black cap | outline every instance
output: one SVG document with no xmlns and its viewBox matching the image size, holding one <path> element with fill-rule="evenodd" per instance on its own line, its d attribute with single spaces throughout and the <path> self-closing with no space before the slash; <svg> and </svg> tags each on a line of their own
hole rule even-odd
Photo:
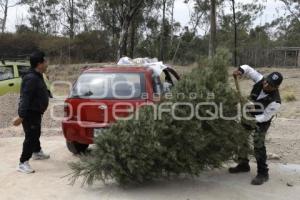
<svg viewBox="0 0 300 200">
<path fill-rule="evenodd" d="M 274 87 L 276 87 L 280 86 L 283 80 L 283 77 L 281 73 L 277 72 L 275 72 L 271 73 L 271 74 L 267 76 L 266 80 L 268 83 L 269 84 Z"/>
</svg>

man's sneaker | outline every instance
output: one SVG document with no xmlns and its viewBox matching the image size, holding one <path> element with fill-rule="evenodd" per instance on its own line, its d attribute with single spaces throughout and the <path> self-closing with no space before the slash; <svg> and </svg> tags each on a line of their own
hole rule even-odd
<svg viewBox="0 0 300 200">
<path fill-rule="evenodd" d="M 28 174 L 36 172 L 31 168 L 31 166 L 29 164 L 28 160 L 27 162 L 21 163 L 19 165 L 17 169 L 17 171 Z"/>
<path fill-rule="evenodd" d="M 46 154 L 41 150 L 41 151 L 37 153 L 33 153 L 32 158 L 34 160 L 45 160 L 50 158 L 50 155 Z"/>
<path fill-rule="evenodd" d="M 242 173 L 249 172 L 250 170 L 250 165 L 248 164 L 239 164 L 235 167 L 233 167 L 229 168 L 229 173 L 235 174 L 238 173 Z"/>
<path fill-rule="evenodd" d="M 252 180 L 251 184 L 254 185 L 262 185 L 263 183 L 268 181 L 269 180 L 269 176 L 268 174 L 264 175 L 263 174 L 259 174 Z"/>
</svg>

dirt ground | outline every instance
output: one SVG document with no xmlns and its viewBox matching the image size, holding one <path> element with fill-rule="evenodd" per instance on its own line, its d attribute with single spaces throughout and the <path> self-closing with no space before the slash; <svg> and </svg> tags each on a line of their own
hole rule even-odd
<svg viewBox="0 0 300 200">
<path fill-rule="evenodd" d="M 112 182 L 105 185 L 98 183 L 91 187 L 81 187 L 80 182 L 73 186 L 69 185 L 69 179 L 63 177 L 71 172 L 68 167 L 68 162 L 74 161 L 78 159 L 70 154 L 65 147 L 63 136 L 42 137 L 42 142 L 44 149 L 51 154 L 51 159 L 46 161 L 32 161 L 31 164 L 36 170 L 36 174 L 27 175 L 16 172 L 17 159 L 21 150 L 22 138 L 18 137 L 4 138 L 0 139 L 0 180 L 1 184 L 0 191 L 0 200 L 60 200 L 71 199 L 76 200 L 91 199 L 123 200 L 203 200 L 201 199 L 210 200 L 265 200 L 269 199 L 276 200 L 294 200 L 299 199 L 300 191 L 300 165 L 283 165 L 279 163 L 273 163 L 270 165 L 271 171 L 271 178 L 269 182 L 262 186 L 250 186 L 250 180 L 255 174 L 255 165 L 252 163 L 253 169 L 250 173 L 235 175 L 228 174 L 226 168 L 204 173 L 199 177 L 194 179 L 185 177 L 176 178 L 166 181 L 158 181 L 150 183 L 141 187 L 121 188 Z M 293 187 L 288 187 L 287 183 L 293 184 Z"/>
<path fill-rule="evenodd" d="M 231 175 L 226 172 L 227 165 L 222 169 L 203 173 L 200 177 L 196 178 L 181 177 L 166 181 L 156 181 L 137 188 L 121 188 L 112 182 L 104 185 L 100 182 L 91 187 L 86 186 L 82 187 L 79 182 L 75 186 L 70 186 L 68 178 L 62 178 L 70 173 L 68 163 L 79 159 L 69 153 L 65 146 L 65 141 L 60 128 L 60 122 L 51 119 L 51 111 L 47 112 L 44 117 L 42 144 L 44 150 L 51 154 L 51 159 L 47 161 L 32 161 L 31 164 L 37 173 L 30 175 L 26 175 L 16 172 L 16 168 L 20 154 L 23 140 L 23 133 L 21 127 L 15 128 L 11 127 L 11 120 L 16 114 L 18 95 L 0 97 L 1 106 L 0 111 L 0 183 L 0 200 L 26 200 L 79 199 L 138 200 L 168 199 L 173 200 L 198 200 L 202 199 L 209 200 L 221 199 L 226 200 L 255 200 L 266 199 L 284 200 L 288 199 L 293 200 L 299 199 L 300 193 L 300 136 L 299 132 L 300 128 L 300 69 L 283 69 L 261 68 L 263 75 L 275 70 L 283 73 L 286 78 L 281 88 L 283 103 L 280 113 L 273 122 L 267 137 L 267 148 L 269 153 L 280 157 L 279 160 L 269 160 L 271 177 L 270 181 L 262 186 L 254 187 L 249 184 L 251 179 L 255 174 L 255 164 L 252 163 L 252 172 L 240 175 Z M 245 95 L 249 93 L 252 83 L 247 80 L 241 80 L 241 87 Z M 61 76 L 53 76 L 53 79 L 74 80 L 73 74 L 68 71 Z M 55 116 L 60 116 L 63 112 L 61 105 L 54 109 Z M 62 102 L 55 99 L 50 101 L 52 106 Z M 178 68 L 183 74 L 192 69 Z M 291 95 L 295 97 L 295 101 L 287 101 Z"/>
</svg>

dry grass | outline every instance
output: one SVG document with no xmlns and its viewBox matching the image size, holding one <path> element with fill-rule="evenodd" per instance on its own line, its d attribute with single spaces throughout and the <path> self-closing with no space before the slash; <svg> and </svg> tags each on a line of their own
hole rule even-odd
<svg viewBox="0 0 300 200">
<path fill-rule="evenodd" d="M 290 102 L 297 101 L 297 99 L 293 93 L 285 93 L 283 97 L 286 102 Z"/>
<path fill-rule="evenodd" d="M 194 68 L 198 67 L 198 65 L 199 64 L 195 63 L 189 66 L 174 66 L 175 70 L 182 76 L 182 75 L 190 73 Z"/>
<path fill-rule="evenodd" d="M 284 101 L 286 102 L 290 102 L 297 101 L 296 94 L 296 88 L 295 90 L 294 86 L 290 85 L 286 85 L 280 89 L 281 91 L 282 96 Z"/>
</svg>

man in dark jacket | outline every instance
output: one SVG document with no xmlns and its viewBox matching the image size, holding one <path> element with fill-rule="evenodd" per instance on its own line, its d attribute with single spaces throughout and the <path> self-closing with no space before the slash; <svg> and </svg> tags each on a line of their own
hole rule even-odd
<svg viewBox="0 0 300 200">
<path fill-rule="evenodd" d="M 41 160 L 48 159 L 51 157 L 42 151 L 39 139 L 41 134 L 41 126 L 42 116 L 47 109 L 49 102 L 49 95 L 48 90 L 43 78 L 43 73 L 45 73 L 47 69 L 47 62 L 45 59 L 45 54 L 39 51 L 34 53 L 30 56 L 30 60 L 31 68 L 28 73 L 24 76 L 22 81 L 20 99 L 18 113 L 19 117 L 16 118 L 13 123 L 16 127 L 22 124 L 25 134 L 25 139 L 23 145 L 23 151 L 20 159 L 20 163 L 17 170 L 24 173 L 34 173 L 34 171 L 29 164 L 28 160 L 29 161 L 32 156 L 36 160 Z"/>
<path fill-rule="evenodd" d="M 278 112 L 280 108 L 281 104 L 281 100 L 279 91 L 279 87 L 283 80 L 283 76 L 278 72 L 274 72 L 265 77 L 261 74 L 251 67 L 247 65 L 243 65 L 237 70 L 233 73 L 235 77 L 242 76 L 247 76 L 255 82 L 251 93 L 250 100 L 254 103 L 255 107 L 254 112 L 251 112 L 256 121 L 256 128 L 254 132 L 254 150 L 255 156 L 257 163 L 257 176 L 250 182 L 254 185 L 260 185 L 267 181 L 268 181 L 269 177 L 267 161 L 267 157 L 265 143 L 265 137 L 268 130 L 271 124 L 272 119 Z M 249 160 L 247 155 L 239 155 L 239 162 L 237 166 L 229 169 L 229 173 L 234 173 L 249 172 L 250 170 Z M 244 148 L 248 149 L 249 148 L 248 144 L 245 144 Z"/>
</svg>

